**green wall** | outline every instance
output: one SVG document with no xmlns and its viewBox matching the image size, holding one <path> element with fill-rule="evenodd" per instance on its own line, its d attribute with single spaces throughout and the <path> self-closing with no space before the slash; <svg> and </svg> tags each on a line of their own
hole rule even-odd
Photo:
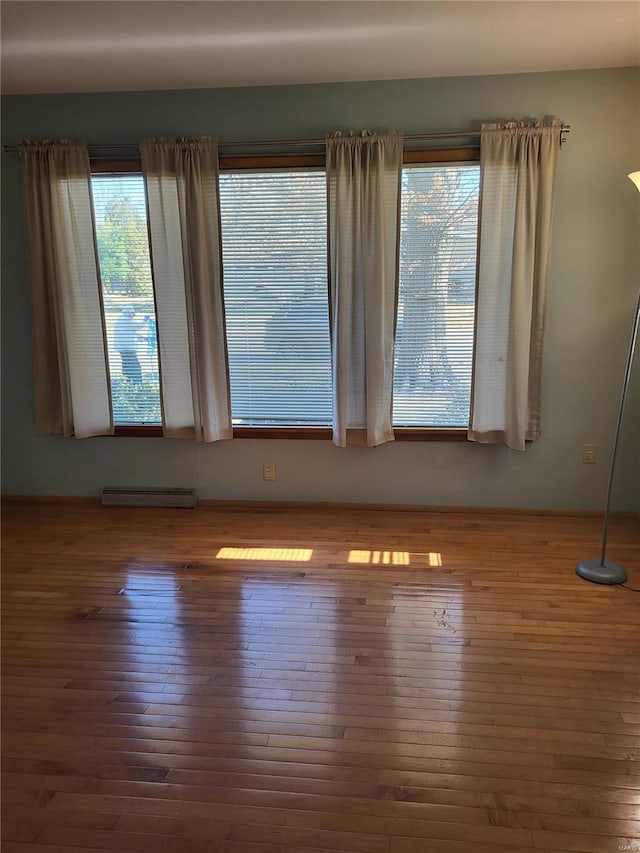
<svg viewBox="0 0 640 853">
<path fill-rule="evenodd" d="M 76 440 L 36 435 L 34 425 L 29 302 L 22 223 L 21 168 L 17 154 L 2 153 L 2 383 L 3 493 L 95 496 L 103 485 L 152 485 L 195 486 L 201 498 L 271 500 L 342 501 L 550 508 L 597 509 L 602 506 L 610 448 L 640 269 L 638 232 L 640 199 L 625 174 L 640 167 L 639 69 L 615 70 L 237 89 L 6 97 L 3 102 L 2 144 L 14 144 L 22 138 L 86 138 L 95 142 L 130 142 L 146 135 L 215 135 L 223 139 L 322 137 L 329 129 L 403 129 L 405 133 L 479 127 L 481 121 L 554 115 L 572 126 L 561 156 L 553 244 L 543 387 L 543 436 L 524 453 L 472 444 L 400 442 L 374 449 L 334 447 L 330 442 L 239 440 L 203 446 L 191 441 L 111 438 Z M 632 395 L 624 423 L 613 506 L 621 510 L 639 510 L 640 365 L 635 364 Z M 579 453 L 583 443 L 597 443 L 600 453 L 597 465 L 582 466 Z M 276 463 L 277 481 L 262 482 L 262 461 Z"/>
</svg>

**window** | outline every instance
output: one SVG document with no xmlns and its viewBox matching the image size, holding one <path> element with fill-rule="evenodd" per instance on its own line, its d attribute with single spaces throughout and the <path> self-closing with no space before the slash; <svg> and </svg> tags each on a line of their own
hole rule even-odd
<svg viewBox="0 0 640 853">
<path fill-rule="evenodd" d="M 142 174 L 123 172 L 105 172 L 92 175 L 92 191 L 108 353 L 114 423 L 118 425 L 141 424 L 161 424 L 161 416 L 155 309 L 148 239 L 144 181 Z"/>
<path fill-rule="evenodd" d="M 474 328 L 479 179 L 478 164 L 414 164 L 403 167 L 398 313 L 394 359 L 393 422 L 395 427 L 448 427 L 467 428 L 469 419 Z"/>
<path fill-rule="evenodd" d="M 220 191 L 225 308 L 233 424 L 240 426 L 327 426 L 331 420 L 331 361 L 328 306 L 326 183 L 323 170 L 285 169 L 272 170 L 234 170 L 221 172 Z"/>
<path fill-rule="evenodd" d="M 257 427 L 266 434 L 279 427 L 304 429 L 306 435 L 327 436 L 332 417 L 332 390 L 327 267 L 326 179 L 321 157 L 290 158 L 222 159 L 220 179 L 220 196 L 225 312 L 233 423 L 238 435 Z M 450 154 L 463 162 L 448 161 L 441 151 L 438 162 L 419 162 L 435 155 L 408 151 L 402 177 L 400 268 L 394 368 L 393 424 L 406 438 L 440 429 L 467 430 L 469 416 L 474 327 L 479 179 L 475 150 Z M 97 165 L 91 178 L 108 350 L 114 421 L 119 427 L 162 424 L 156 322 L 149 248 L 144 179 L 138 163 Z"/>
</svg>

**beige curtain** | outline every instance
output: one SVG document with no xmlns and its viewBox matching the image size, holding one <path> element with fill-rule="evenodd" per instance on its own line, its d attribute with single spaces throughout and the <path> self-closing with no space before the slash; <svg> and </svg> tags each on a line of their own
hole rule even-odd
<svg viewBox="0 0 640 853">
<path fill-rule="evenodd" d="M 491 124 L 481 127 L 481 200 L 478 290 L 472 400 L 469 439 L 485 443 L 503 443 L 514 449 L 525 450 L 525 441 L 536 439 L 540 433 L 541 377 L 552 219 L 561 131 L 561 121 L 530 126 L 523 123 Z"/>
<path fill-rule="evenodd" d="M 53 433 L 80 438 L 113 433 L 107 356 L 90 185 L 90 167 L 86 144 L 63 141 L 25 142 L 18 147 L 24 166 L 27 256 L 29 264 L 33 321 L 33 353 L 37 430 L 41 433 Z"/>
<path fill-rule="evenodd" d="M 157 314 L 164 434 L 169 437 L 193 437 L 208 442 L 232 437 L 232 432 L 222 285 L 222 272 L 218 180 L 218 152 L 216 140 L 208 138 L 190 140 L 158 139 L 143 140 L 140 146 L 147 191 L 151 250 Z"/>
<path fill-rule="evenodd" d="M 333 442 L 339 446 L 347 445 L 348 430 L 365 430 L 367 447 L 393 440 L 392 413 L 393 361 L 399 255 L 399 214 L 403 141 L 400 133 L 370 134 L 366 131 L 357 135 L 328 134 L 326 145 L 326 161 L 328 196 L 330 295 L 333 375 Z"/>
</svg>

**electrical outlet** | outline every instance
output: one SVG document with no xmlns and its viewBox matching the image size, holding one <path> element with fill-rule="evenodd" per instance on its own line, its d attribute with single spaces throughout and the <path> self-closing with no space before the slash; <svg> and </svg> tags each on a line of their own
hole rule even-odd
<svg viewBox="0 0 640 853">
<path fill-rule="evenodd" d="M 275 463 L 263 463 L 263 480 L 268 481 L 275 481 L 276 477 Z"/>
<path fill-rule="evenodd" d="M 596 456 L 597 446 L 594 444 L 584 444 L 582 450 L 582 464 L 594 464 L 596 461 Z"/>
</svg>

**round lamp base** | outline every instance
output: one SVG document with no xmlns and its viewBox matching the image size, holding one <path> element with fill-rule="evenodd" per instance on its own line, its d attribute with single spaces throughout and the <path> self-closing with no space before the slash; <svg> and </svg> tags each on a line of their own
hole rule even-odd
<svg viewBox="0 0 640 853">
<path fill-rule="evenodd" d="M 576 573 L 585 580 L 596 583 L 613 585 L 624 583 L 627 579 L 627 574 L 624 568 L 620 564 L 607 560 L 602 561 L 597 558 L 589 558 L 580 561 L 576 568 Z"/>
</svg>

